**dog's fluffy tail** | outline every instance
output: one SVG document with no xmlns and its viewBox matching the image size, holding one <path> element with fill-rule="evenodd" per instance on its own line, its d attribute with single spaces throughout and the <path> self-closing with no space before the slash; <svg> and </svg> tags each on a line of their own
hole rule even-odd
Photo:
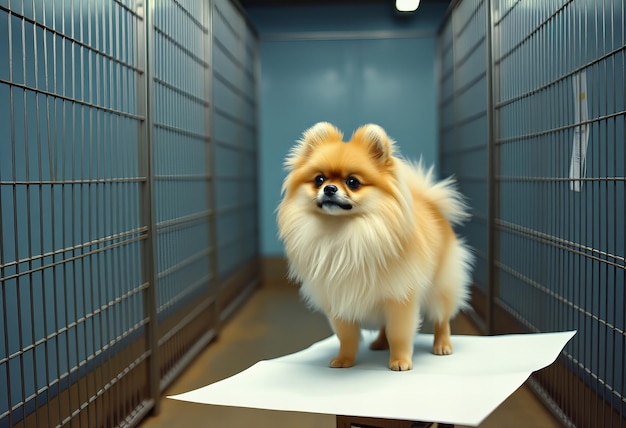
<svg viewBox="0 0 626 428">
<path fill-rule="evenodd" d="M 426 169 L 421 159 L 419 162 L 410 164 L 417 177 L 416 184 L 421 194 L 422 194 L 437 207 L 447 220 L 454 224 L 460 224 L 467 220 L 471 217 L 468 206 L 463 195 L 456 189 L 456 181 L 453 176 L 437 182 L 434 175 L 434 166 Z"/>
</svg>

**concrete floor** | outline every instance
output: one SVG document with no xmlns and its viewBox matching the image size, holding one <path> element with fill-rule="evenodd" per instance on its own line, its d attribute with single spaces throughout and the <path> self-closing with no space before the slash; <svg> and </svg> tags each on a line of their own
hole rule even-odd
<svg viewBox="0 0 626 428">
<path fill-rule="evenodd" d="M 261 360 L 273 358 L 302 350 L 309 345 L 330 335 L 331 331 L 324 317 L 307 309 L 300 299 L 295 286 L 267 285 L 257 291 L 252 297 L 223 327 L 217 340 L 208 346 L 166 392 L 165 395 L 177 394 L 204 386 L 235 374 Z M 203 427 L 306 428 L 332 428 L 336 426 L 336 416 L 330 415 L 271 411 L 203 405 L 183 402 L 162 398 L 160 414 L 148 418 L 141 424 L 141 428 Z M 548 428 L 561 426 L 527 388 L 523 386 L 511 396 L 481 424 L 481 428 L 520 428 L 533 427 Z M 452 334 L 476 334 L 476 330 L 466 317 L 459 315 L 452 325 Z"/>
</svg>

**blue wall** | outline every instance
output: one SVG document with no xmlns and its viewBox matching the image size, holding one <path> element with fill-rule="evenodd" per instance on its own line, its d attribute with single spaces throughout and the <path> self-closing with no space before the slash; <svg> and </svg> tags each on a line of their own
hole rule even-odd
<svg viewBox="0 0 626 428">
<path fill-rule="evenodd" d="M 423 157 L 427 163 L 436 163 L 436 95 L 434 70 L 435 32 L 447 8 L 442 4 L 423 5 L 414 16 L 397 16 L 390 5 L 308 7 L 304 6 L 249 8 L 248 12 L 261 37 L 260 139 L 260 207 L 261 251 L 264 256 L 283 255 L 282 245 L 278 240 L 274 212 L 280 200 L 280 187 L 285 174 L 282 165 L 285 154 L 305 129 L 322 120 L 335 123 L 348 138 L 356 127 L 369 122 L 379 123 L 397 141 L 402 153 L 409 158 Z"/>
</svg>

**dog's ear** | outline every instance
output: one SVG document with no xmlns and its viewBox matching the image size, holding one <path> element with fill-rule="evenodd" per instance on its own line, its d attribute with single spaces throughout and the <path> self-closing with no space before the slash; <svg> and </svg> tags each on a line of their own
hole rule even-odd
<svg viewBox="0 0 626 428">
<path fill-rule="evenodd" d="M 296 142 L 285 160 L 285 166 L 288 170 L 292 170 L 297 165 L 308 157 L 316 146 L 321 142 L 328 141 L 341 142 L 343 139 L 343 134 L 333 125 L 327 122 L 320 122 L 303 132 L 302 138 Z"/>
<path fill-rule="evenodd" d="M 394 152 L 394 141 L 390 139 L 382 127 L 374 124 L 367 124 L 357 129 L 354 133 L 350 141 L 366 145 L 372 157 L 376 160 L 385 163 L 390 159 Z"/>
</svg>

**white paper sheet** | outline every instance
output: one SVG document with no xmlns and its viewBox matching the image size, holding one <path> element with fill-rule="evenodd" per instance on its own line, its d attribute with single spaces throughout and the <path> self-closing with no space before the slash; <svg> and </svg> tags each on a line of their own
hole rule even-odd
<svg viewBox="0 0 626 428">
<path fill-rule="evenodd" d="M 335 336 L 325 339 L 300 352 L 268 361 L 262 361 L 235 376 L 193 391 L 170 397 L 174 399 L 205 404 L 278 410 L 418 421 L 431 421 L 476 426 L 523 383 L 532 372 L 552 364 L 575 332 L 493 336 L 452 336 L 454 354 L 447 356 L 431 355 L 432 335 L 420 334 L 416 336 L 412 371 L 396 372 L 387 369 L 388 351 L 371 351 L 366 347 L 375 336 L 375 332 L 363 332 L 363 340 L 355 366 L 347 369 L 330 369 L 327 365 L 338 349 L 339 343 Z"/>
</svg>

